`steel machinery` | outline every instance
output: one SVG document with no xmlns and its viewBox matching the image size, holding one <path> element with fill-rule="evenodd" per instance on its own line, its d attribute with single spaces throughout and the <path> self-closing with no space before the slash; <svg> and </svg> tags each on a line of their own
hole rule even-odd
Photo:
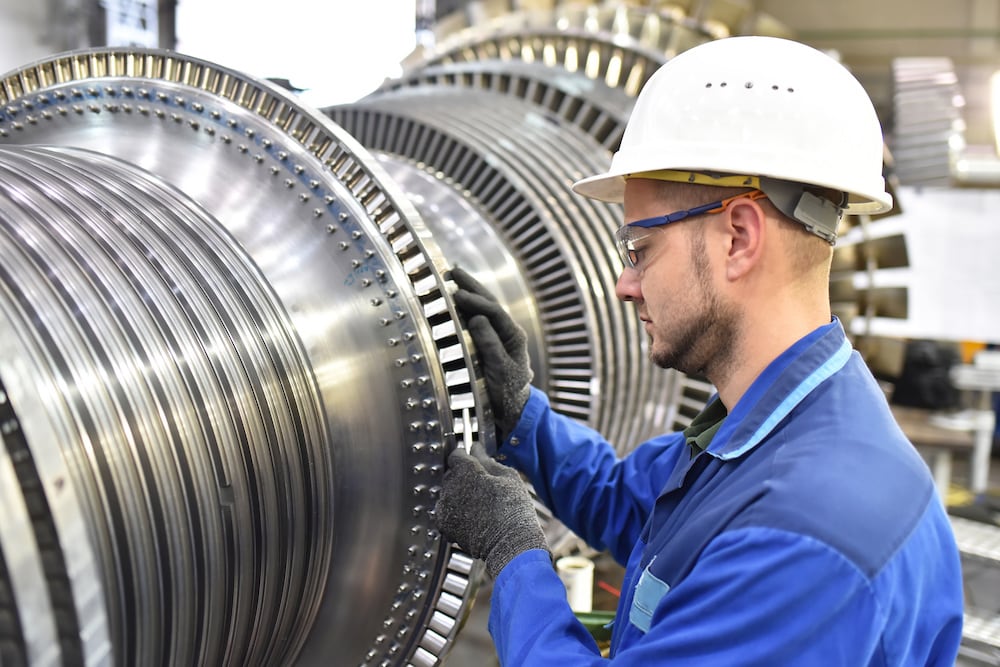
<svg viewBox="0 0 1000 667">
<path fill-rule="evenodd" d="M 593 6 L 521 13 L 461 31 L 408 61 L 405 74 L 354 104 L 314 111 L 282 88 L 215 64 L 167 51 L 105 48 L 71 52 L 27 65 L 0 78 L 0 626 L 0 663 L 34 665 L 224 665 L 331 664 L 432 666 L 443 662 L 474 597 L 481 566 L 440 539 L 431 514 L 449 448 L 480 442 L 495 448 L 495 433 L 472 347 L 451 300 L 447 268 L 461 263 L 491 288 L 528 332 L 536 384 L 548 392 L 556 409 L 599 428 L 623 451 L 643 438 L 690 421 L 712 389 L 705 382 L 652 368 L 634 310 L 616 300 L 612 287 L 620 265 L 611 240 L 622 211 L 569 194 L 572 180 L 605 167 L 638 89 L 660 61 L 719 34 L 717 29 L 663 10 Z M 547 530 L 557 551 L 571 539 L 552 521 Z"/>
</svg>

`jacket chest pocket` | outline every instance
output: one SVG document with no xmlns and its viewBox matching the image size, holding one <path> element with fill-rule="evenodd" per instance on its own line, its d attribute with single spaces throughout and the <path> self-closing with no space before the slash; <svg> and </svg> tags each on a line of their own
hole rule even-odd
<svg viewBox="0 0 1000 667">
<path fill-rule="evenodd" d="M 644 633 L 649 631 L 654 610 L 661 599 L 670 589 L 669 585 L 652 574 L 651 569 L 655 557 L 643 571 L 636 586 L 634 595 L 629 614 L 629 621 Z"/>
</svg>

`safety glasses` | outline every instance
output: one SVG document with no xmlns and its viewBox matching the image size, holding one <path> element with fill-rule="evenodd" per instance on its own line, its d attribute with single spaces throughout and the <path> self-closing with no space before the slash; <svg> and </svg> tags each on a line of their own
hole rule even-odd
<svg viewBox="0 0 1000 667">
<path fill-rule="evenodd" d="M 726 210 L 733 201 L 744 198 L 755 200 L 767 197 L 763 191 L 753 190 L 717 201 L 684 210 L 677 211 L 667 214 L 638 220 L 622 226 L 615 232 L 616 244 L 623 262 L 629 268 L 639 268 L 651 237 L 655 234 L 656 229 L 665 225 L 701 215 L 721 213 Z"/>
</svg>

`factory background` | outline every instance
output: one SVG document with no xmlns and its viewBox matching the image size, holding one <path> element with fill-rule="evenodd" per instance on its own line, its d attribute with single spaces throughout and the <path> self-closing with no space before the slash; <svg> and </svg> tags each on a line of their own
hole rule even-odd
<svg viewBox="0 0 1000 667">
<path fill-rule="evenodd" d="M 847 220 L 834 260 L 834 307 L 892 399 L 898 418 L 931 467 L 962 547 L 968 602 L 961 665 L 1000 665 L 1000 540 L 991 467 L 1000 366 L 991 351 L 1000 341 L 1000 280 L 995 269 L 1000 195 L 997 120 L 1000 109 L 1000 3 L 990 0 L 951 3 L 761 0 L 594 3 L 547 0 L 378 0 L 362 3 L 183 1 L 0 0 L 1 166 L 5 174 L 31 174 L 0 197 L 8 228 L 30 230 L 43 211 L 93 254 L 61 254 L 52 238 L 37 247 L 12 232 L 0 246 L 8 295 L 0 306 L 0 412 L 4 425 L 0 469 L 0 656 L 14 664 L 123 664 L 302 664 L 431 665 L 494 664 L 484 622 L 490 588 L 477 564 L 436 537 L 428 515 L 448 440 L 489 440 L 481 380 L 448 298 L 443 269 L 458 262 L 479 271 L 529 333 L 535 375 L 559 410 L 598 427 L 623 448 L 661 430 L 684 426 L 712 391 L 700 379 L 649 370 L 639 332 L 629 310 L 601 291 L 619 268 L 608 243 L 621 209 L 577 201 L 564 191 L 578 173 L 600 171 L 617 142 L 633 96 L 657 64 L 700 42 L 738 34 L 786 35 L 833 53 L 854 72 L 874 100 L 885 131 L 887 172 L 898 207 L 888 216 Z M 543 515 L 554 552 L 589 558 L 597 564 L 596 608 L 613 605 L 614 567 Z M 126 200 L 133 223 L 145 220 L 126 235 L 100 225 L 105 212 Z M 94 279 L 162 251 L 158 272 Z M 901 399 L 915 373 L 925 395 Z M 198 356 L 188 372 L 162 360 Z M 101 243 L 82 232 L 88 220 L 101 229 Z M 229 406 L 229 421 L 198 404 Z M 196 294 L 176 308 L 169 293 Z M 87 288 L 61 290 L 72 274 Z M 66 194 L 85 182 L 88 197 Z M 163 321 L 180 321 L 176 338 Z M 92 55 L 56 57 L 93 47 Z"/>
</svg>

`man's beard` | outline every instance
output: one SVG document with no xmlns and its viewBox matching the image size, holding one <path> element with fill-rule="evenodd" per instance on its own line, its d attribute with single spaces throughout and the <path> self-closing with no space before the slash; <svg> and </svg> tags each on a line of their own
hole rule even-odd
<svg viewBox="0 0 1000 667">
<path fill-rule="evenodd" d="M 738 331 L 739 319 L 737 308 L 729 304 L 724 304 L 711 282 L 703 233 L 696 233 L 691 245 L 695 282 L 699 292 L 696 298 L 700 301 L 700 309 L 697 315 L 675 323 L 669 333 L 669 342 L 665 337 L 659 350 L 651 340 L 650 361 L 663 368 L 674 369 L 689 375 L 708 376 L 715 369 L 728 367 L 734 350 Z"/>
</svg>

